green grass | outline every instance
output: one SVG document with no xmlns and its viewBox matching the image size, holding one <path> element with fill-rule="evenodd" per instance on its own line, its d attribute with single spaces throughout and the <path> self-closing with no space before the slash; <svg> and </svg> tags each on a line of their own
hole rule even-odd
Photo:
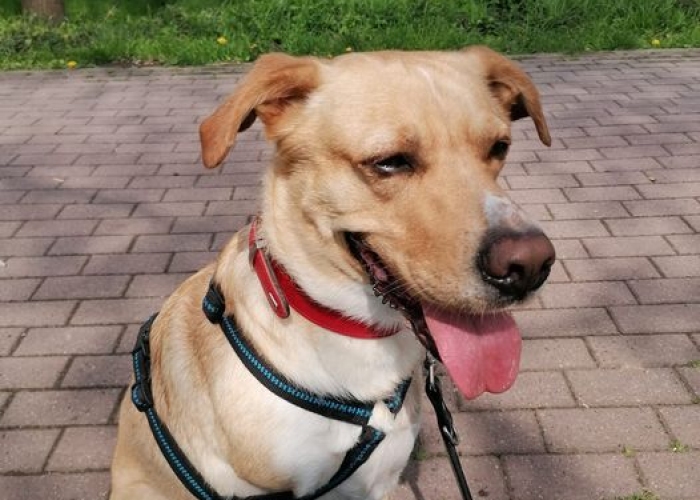
<svg viewBox="0 0 700 500">
<path fill-rule="evenodd" d="M 616 500 L 660 500 L 658 496 L 651 492 L 647 490 L 643 490 L 642 492 L 623 497 L 617 497 Z"/>
<path fill-rule="evenodd" d="M 351 50 L 370 50 L 386 48 L 417 49 L 452 49 L 475 43 L 483 43 L 507 53 L 564 52 L 660 47 L 700 47 L 700 2 L 692 0 L 344 0 L 335 2 L 316 0 L 66 0 L 66 21 L 54 26 L 40 20 L 20 15 L 20 0 L 0 0 L 0 69 L 64 67 L 69 60 L 81 66 L 112 64 L 149 64 L 194 65 L 228 61 L 250 61 L 265 52 L 280 50 L 296 54 L 332 55 Z M 219 37 L 225 37 L 226 43 L 216 43 Z"/>
</svg>

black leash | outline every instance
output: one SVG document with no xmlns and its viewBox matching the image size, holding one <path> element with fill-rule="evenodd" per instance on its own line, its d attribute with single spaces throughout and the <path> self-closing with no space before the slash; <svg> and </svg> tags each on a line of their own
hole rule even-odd
<svg viewBox="0 0 700 500">
<path fill-rule="evenodd" d="M 452 469 L 463 499 L 466 500 L 473 500 L 456 448 L 456 445 L 460 442 L 456 432 L 451 414 L 444 402 L 440 380 L 435 374 L 435 359 L 428 353 L 425 362 L 426 378 L 425 391 L 435 411 L 438 427 L 451 463 Z"/>
</svg>

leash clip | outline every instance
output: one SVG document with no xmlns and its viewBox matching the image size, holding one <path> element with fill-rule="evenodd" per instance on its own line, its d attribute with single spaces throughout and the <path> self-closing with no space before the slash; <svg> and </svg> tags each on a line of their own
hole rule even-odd
<svg viewBox="0 0 700 500">
<path fill-rule="evenodd" d="M 429 354 L 427 354 L 425 362 L 426 374 L 426 393 L 434 408 L 438 422 L 439 428 L 444 437 L 451 445 L 455 446 L 459 444 L 459 437 L 454 426 L 453 418 L 445 403 L 442 391 L 440 379 L 435 374 L 436 359 Z"/>
</svg>

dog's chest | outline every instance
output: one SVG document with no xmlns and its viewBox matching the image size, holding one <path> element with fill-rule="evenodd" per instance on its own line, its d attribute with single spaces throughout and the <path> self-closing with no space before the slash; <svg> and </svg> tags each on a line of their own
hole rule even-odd
<svg viewBox="0 0 700 500">
<path fill-rule="evenodd" d="M 295 428 L 290 428 L 283 432 L 286 437 L 286 444 L 277 448 L 273 460 L 276 464 L 291 473 L 299 492 L 310 492 L 323 485 L 337 472 L 346 454 L 357 442 L 362 431 L 360 427 L 338 422 L 313 418 L 306 415 L 305 419 L 297 423 Z M 409 394 L 400 413 L 396 417 L 379 404 L 375 409 L 370 425 L 384 432 L 386 436 L 369 458 L 352 476 L 324 498 L 354 498 L 381 499 L 395 486 L 412 450 L 419 428 L 419 418 L 416 399 Z"/>
<path fill-rule="evenodd" d="M 266 417 L 260 417 L 261 433 L 257 434 L 257 442 L 245 447 L 245 461 L 265 450 L 262 466 L 266 469 L 264 475 L 270 477 L 285 478 L 298 496 L 306 495 L 327 484 L 329 480 L 339 469 L 347 453 L 359 441 L 362 427 L 326 418 L 294 406 L 278 398 L 268 401 L 276 408 Z M 413 384 L 398 415 L 393 415 L 381 401 L 376 405 L 369 425 L 383 432 L 385 437 L 362 466 L 354 472 L 352 476 L 322 498 L 328 500 L 350 498 L 381 499 L 396 486 L 400 474 L 407 463 L 419 429 L 420 419 L 418 391 L 414 390 L 418 384 Z M 239 464 L 225 464 L 225 457 L 215 457 L 209 454 L 203 469 L 210 472 L 207 479 L 222 492 L 232 493 L 237 496 L 264 492 L 251 490 L 251 481 Z"/>
</svg>

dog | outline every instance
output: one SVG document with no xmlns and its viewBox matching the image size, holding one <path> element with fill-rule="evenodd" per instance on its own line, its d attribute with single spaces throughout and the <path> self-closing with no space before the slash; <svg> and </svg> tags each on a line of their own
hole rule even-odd
<svg viewBox="0 0 700 500">
<path fill-rule="evenodd" d="M 428 351 L 439 358 L 465 398 L 508 389 L 517 375 L 521 338 L 506 307 L 525 299 L 545 281 L 555 257 L 552 245 L 540 228 L 507 199 L 497 181 L 511 142 L 511 121 L 531 117 L 542 143 L 550 146 L 550 135 L 535 85 L 515 63 L 487 48 L 478 46 L 455 52 L 399 52 L 352 53 L 329 59 L 272 54 L 261 56 L 233 93 L 200 127 L 203 163 L 210 169 L 222 163 L 239 134 L 259 119 L 276 151 L 264 178 L 261 217 L 234 235 L 215 261 L 187 280 L 169 297 L 135 349 L 136 382 L 121 404 L 110 499 L 187 499 L 204 489 L 214 495 L 237 498 L 286 492 L 284 498 L 388 498 L 409 458 L 420 427 L 420 381 L 410 382 Z M 367 428 L 381 440 L 354 470 L 343 465 L 362 443 L 368 444 Z M 314 401 L 330 410 L 356 412 L 357 405 L 371 409 L 360 423 L 317 411 Z M 164 447 L 147 411 L 154 411 L 176 445 L 178 454 Z M 173 473 L 185 459 L 190 466 L 185 477 L 200 475 L 190 483 Z M 245 341 L 243 355 L 233 348 Z"/>
</svg>

